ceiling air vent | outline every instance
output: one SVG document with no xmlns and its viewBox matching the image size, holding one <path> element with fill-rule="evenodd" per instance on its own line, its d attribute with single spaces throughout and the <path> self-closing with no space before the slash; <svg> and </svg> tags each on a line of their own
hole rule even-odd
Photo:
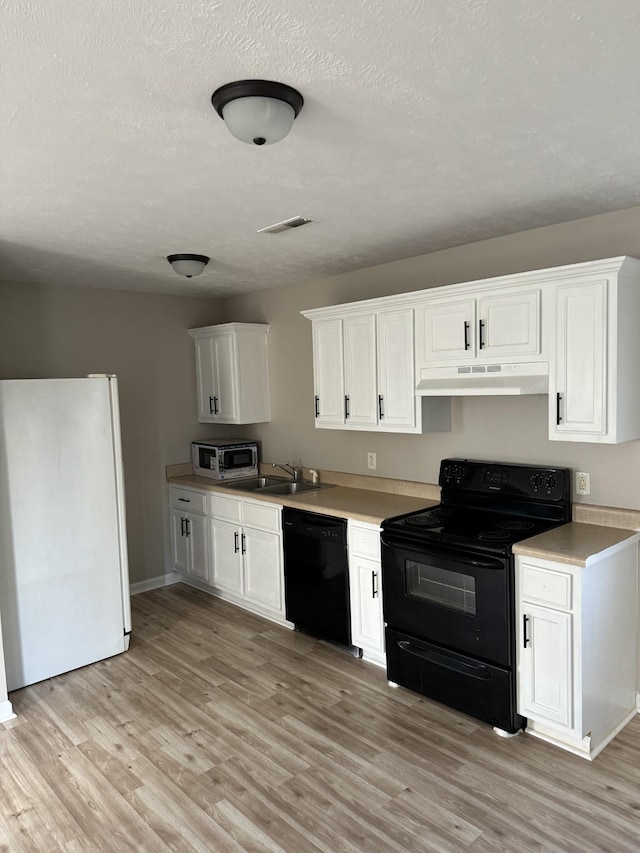
<svg viewBox="0 0 640 853">
<path fill-rule="evenodd" d="M 258 229 L 258 233 L 265 233 L 276 234 L 301 227 L 302 226 L 313 222 L 313 220 L 303 217 L 297 216 L 271 225 L 264 228 Z"/>
</svg>

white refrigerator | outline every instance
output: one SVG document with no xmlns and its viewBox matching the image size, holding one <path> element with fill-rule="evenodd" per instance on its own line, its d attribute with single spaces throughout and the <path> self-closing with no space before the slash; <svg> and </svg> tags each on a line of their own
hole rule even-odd
<svg viewBox="0 0 640 853">
<path fill-rule="evenodd" d="M 102 375 L 68 379 L 0 381 L 0 609 L 8 691 L 16 689 L 123 652 L 128 648 L 131 624 L 122 459 L 116 377 Z"/>
</svg>

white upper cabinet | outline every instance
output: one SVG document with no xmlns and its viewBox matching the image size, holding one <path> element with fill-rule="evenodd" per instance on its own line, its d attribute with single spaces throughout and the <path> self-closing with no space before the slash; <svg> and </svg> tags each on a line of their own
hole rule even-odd
<svg viewBox="0 0 640 853">
<path fill-rule="evenodd" d="M 414 308 L 400 307 L 377 311 L 334 313 L 328 308 L 305 313 L 313 322 L 313 349 L 315 425 L 322 428 L 403 432 L 441 431 L 450 429 L 450 401 L 446 399 L 431 400 L 424 403 L 415 396 L 414 373 Z"/>
<path fill-rule="evenodd" d="M 260 324 L 231 323 L 188 330 L 194 339 L 195 349 L 199 421 L 232 424 L 257 423 L 270 420 L 267 357 L 267 336 L 268 326 Z"/>
<path fill-rule="evenodd" d="M 615 267 L 577 277 L 565 283 L 559 282 L 555 288 L 554 343 L 550 369 L 549 408 L 549 437 L 553 440 L 614 443 L 640 438 L 640 383 L 637 372 L 640 361 L 640 337 L 637 326 L 640 315 L 640 263 L 632 259 L 617 259 Z M 596 261 L 594 267 L 603 266 Z"/>
<path fill-rule="evenodd" d="M 513 288 L 504 291 L 479 293 L 473 298 L 433 298 L 426 301 L 419 308 L 416 327 L 418 368 L 454 363 L 462 365 L 476 359 L 511 360 L 515 357 L 537 356 L 541 353 L 540 289 L 524 290 Z"/>
</svg>

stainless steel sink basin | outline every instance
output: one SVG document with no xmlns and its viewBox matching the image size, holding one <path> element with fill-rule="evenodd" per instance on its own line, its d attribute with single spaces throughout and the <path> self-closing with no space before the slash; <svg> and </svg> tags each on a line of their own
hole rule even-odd
<svg viewBox="0 0 640 853">
<path fill-rule="evenodd" d="M 299 481 L 288 481 L 279 484 L 266 487 L 260 490 L 262 492 L 266 494 L 293 495 L 298 494 L 303 492 L 314 491 L 324 488 L 329 488 L 332 484 L 315 484 L 311 482 Z"/>
<path fill-rule="evenodd" d="M 224 484 L 225 488 L 249 491 L 256 491 L 264 489 L 266 487 L 270 487 L 278 485 L 288 485 L 288 481 L 278 477 L 263 476 L 248 479 L 238 480 Z"/>
</svg>

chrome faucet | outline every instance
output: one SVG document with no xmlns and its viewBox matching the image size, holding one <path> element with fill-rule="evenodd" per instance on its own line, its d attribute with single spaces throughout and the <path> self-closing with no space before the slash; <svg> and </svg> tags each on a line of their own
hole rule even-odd
<svg viewBox="0 0 640 853">
<path fill-rule="evenodd" d="M 280 468 L 286 472 L 291 477 L 293 481 L 299 481 L 301 478 L 301 469 L 291 466 L 287 461 L 283 463 L 272 463 L 272 468 Z"/>
</svg>

